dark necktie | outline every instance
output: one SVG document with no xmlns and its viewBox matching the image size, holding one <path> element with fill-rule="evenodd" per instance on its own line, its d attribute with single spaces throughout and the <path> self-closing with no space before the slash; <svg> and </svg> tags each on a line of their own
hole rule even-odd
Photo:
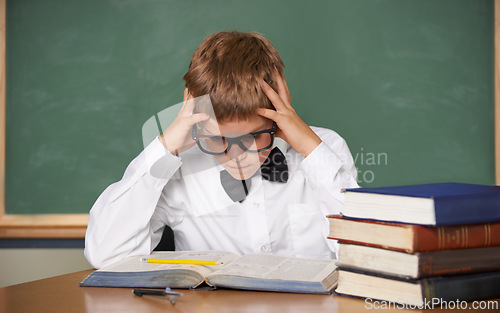
<svg viewBox="0 0 500 313">
<path fill-rule="evenodd" d="M 261 166 L 260 170 L 262 178 L 274 182 L 286 183 L 288 179 L 288 168 L 285 156 L 283 154 L 276 146 L 271 151 L 268 157 Z M 232 200 L 242 202 L 248 194 L 251 187 L 251 179 L 243 180 L 239 180 L 232 177 L 226 170 L 222 170 L 220 173 L 221 184 L 228 195 Z"/>
</svg>

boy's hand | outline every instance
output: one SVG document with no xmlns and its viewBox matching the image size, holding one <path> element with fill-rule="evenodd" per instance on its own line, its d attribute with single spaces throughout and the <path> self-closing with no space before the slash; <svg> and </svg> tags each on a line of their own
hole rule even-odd
<svg viewBox="0 0 500 313">
<path fill-rule="evenodd" d="M 321 143 L 321 140 L 312 130 L 297 114 L 291 105 L 291 97 L 285 80 L 276 70 L 275 77 L 277 83 L 278 93 L 263 80 L 263 90 L 277 111 L 261 108 L 257 109 L 257 113 L 262 116 L 277 122 L 278 127 L 277 137 L 280 137 L 293 147 L 292 148 L 306 157 Z"/>
<path fill-rule="evenodd" d="M 169 152 L 175 155 L 192 147 L 195 143 L 191 136 L 192 126 L 197 123 L 209 119 L 209 115 L 202 113 L 193 114 L 193 110 L 195 105 L 193 98 L 189 93 L 187 87 L 184 92 L 183 105 L 176 118 L 175 119 L 160 137 L 161 142 Z"/>
</svg>

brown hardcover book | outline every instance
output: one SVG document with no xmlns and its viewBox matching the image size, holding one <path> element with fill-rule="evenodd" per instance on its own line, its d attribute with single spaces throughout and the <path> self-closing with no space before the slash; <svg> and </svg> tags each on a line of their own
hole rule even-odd
<svg viewBox="0 0 500 313">
<path fill-rule="evenodd" d="M 485 247 L 500 246 L 500 223 L 471 224 L 467 225 L 451 226 L 426 226 L 409 224 L 347 218 L 340 215 L 330 215 L 328 217 L 330 224 L 329 238 L 347 242 L 374 246 L 394 250 L 404 251 L 408 253 L 427 251 L 474 248 Z"/>
<path fill-rule="evenodd" d="M 339 253 L 339 257 L 336 264 L 340 267 L 385 275 L 411 278 L 416 279 L 429 277 L 444 276 L 475 273 L 479 272 L 500 271 L 500 247 L 495 247 L 464 249 L 418 252 L 412 254 L 363 245 L 340 243 Z"/>
</svg>

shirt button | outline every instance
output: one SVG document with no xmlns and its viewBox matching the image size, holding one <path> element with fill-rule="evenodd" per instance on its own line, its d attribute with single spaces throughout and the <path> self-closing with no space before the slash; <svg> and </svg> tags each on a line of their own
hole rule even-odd
<svg viewBox="0 0 500 313">
<path fill-rule="evenodd" d="M 262 211 L 264 210 L 264 206 L 263 206 L 259 203 L 258 202 L 254 202 L 253 205 L 254 209 L 259 210 L 257 211 Z"/>
<path fill-rule="evenodd" d="M 270 249 L 269 245 L 264 245 L 262 246 L 261 247 L 261 252 L 266 253 L 270 251 Z"/>
</svg>

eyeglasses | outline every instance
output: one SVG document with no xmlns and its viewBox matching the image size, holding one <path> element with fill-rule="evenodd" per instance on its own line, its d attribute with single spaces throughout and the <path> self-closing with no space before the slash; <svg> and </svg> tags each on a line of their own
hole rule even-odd
<svg viewBox="0 0 500 313">
<path fill-rule="evenodd" d="M 244 151 L 255 153 L 268 149 L 272 147 L 277 129 L 277 125 L 274 121 L 272 128 L 255 132 L 232 138 L 231 137 L 203 135 L 197 133 L 198 128 L 196 124 L 192 127 L 192 137 L 196 142 L 199 148 L 205 153 L 213 155 L 220 155 L 228 153 L 232 145 L 236 144 Z"/>
</svg>

